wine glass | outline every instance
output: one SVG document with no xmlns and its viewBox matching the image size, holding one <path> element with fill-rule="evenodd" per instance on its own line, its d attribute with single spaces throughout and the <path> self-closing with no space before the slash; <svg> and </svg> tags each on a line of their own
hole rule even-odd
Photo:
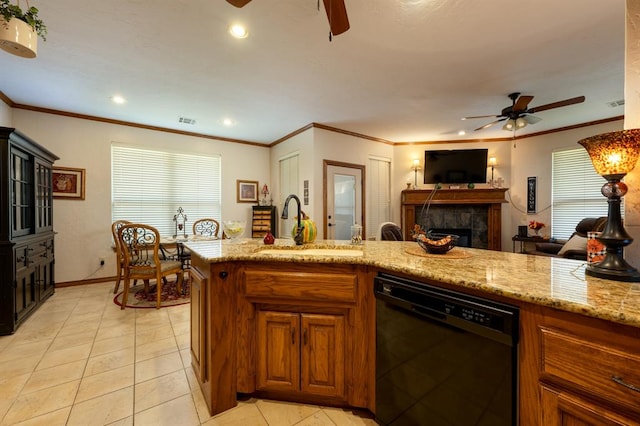
<svg viewBox="0 0 640 426">
<path fill-rule="evenodd" d="M 223 222 L 224 230 L 224 234 L 232 241 L 237 238 L 243 235 L 246 225 L 246 221 L 238 220 L 227 220 Z"/>
</svg>

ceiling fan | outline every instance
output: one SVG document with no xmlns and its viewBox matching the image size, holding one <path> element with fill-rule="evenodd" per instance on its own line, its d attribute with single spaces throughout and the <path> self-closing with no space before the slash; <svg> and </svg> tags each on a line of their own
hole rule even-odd
<svg viewBox="0 0 640 426">
<path fill-rule="evenodd" d="M 522 128 L 529 124 L 534 124 L 542 120 L 530 114 L 547 110 L 566 106 L 584 102 L 586 97 L 581 96 L 551 103 L 531 108 L 527 108 L 534 96 L 525 95 L 521 96 L 519 92 L 515 92 L 508 95 L 512 101 L 512 105 L 502 109 L 501 113 L 497 115 L 487 115 L 465 117 L 461 120 L 481 118 L 494 117 L 498 119 L 473 130 L 477 131 L 485 129 L 495 124 L 507 120 L 502 129 L 507 131 L 516 130 Z"/>
<path fill-rule="evenodd" d="M 344 0 L 323 0 L 330 27 L 330 41 L 332 35 L 338 35 L 347 31 L 350 27 L 345 5 Z M 241 8 L 250 2 L 252 0 L 228 0 L 226 1 L 236 7 Z M 318 9 L 320 1 L 318 0 Z"/>
</svg>

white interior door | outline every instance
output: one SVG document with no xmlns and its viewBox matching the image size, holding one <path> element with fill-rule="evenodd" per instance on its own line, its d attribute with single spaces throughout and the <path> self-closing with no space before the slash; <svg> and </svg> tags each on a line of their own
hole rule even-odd
<svg viewBox="0 0 640 426">
<path fill-rule="evenodd" d="M 280 184 L 280 196 L 278 202 L 279 207 L 277 220 L 279 220 L 278 229 L 278 238 L 291 238 L 291 232 L 296 214 L 295 203 L 291 203 L 288 219 L 281 219 L 280 216 L 282 214 L 285 200 L 288 195 L 293 194 L 299 195 L 299 155 L 295 154 L 283 159 L 279 160 Z"/>
<path fill-rule="evenodd" d="M 350 231 L 350 227 L 355 224 L 364 226 L 363 219 L 363 167 L 353 167 L 338 165 L 327 164 L 326 169 L 326 192 L 327 196 L 326 201 L 326 238 L 336 240 L 350 240 L 351 236 Z"/>
</svg>

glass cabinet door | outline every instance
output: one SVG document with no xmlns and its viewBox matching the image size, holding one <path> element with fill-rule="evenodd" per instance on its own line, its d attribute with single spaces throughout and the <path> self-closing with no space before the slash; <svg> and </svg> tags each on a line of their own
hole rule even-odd
<svg viewBox="0 0 640 426">
<path fill-rule="evenodd" d="M 32 162 L 29 155 L 17 149 L 11 149 L 11 178 L 12 194 L 11 207 L 12 237 L 30 234 L 33 227 L 33 180 L 34 178 L 32 166 Z"/>
<path fill-rule="evenodd" d="M 35 220 L 36 232 L 39 232 L 43 230 L 52 229 L 52 171 L 49 165 L 38 160 L 35 161 L 36 174 L 36 197 L 35 201 L 36 205 L 35 213 L 36 215 Z"/>
</svg>

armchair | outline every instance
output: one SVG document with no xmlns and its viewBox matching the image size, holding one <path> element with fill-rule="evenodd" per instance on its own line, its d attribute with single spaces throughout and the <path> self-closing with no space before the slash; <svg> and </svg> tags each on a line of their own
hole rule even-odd
<svg viewBox="0 0 640 426">
<path fill-rule="evenodd" d="M 581 220 L 576 226 L 575 231 L 568 240 L 557 240 L 546 242 L 540 242 L 535 244 L 535 251 L 529 253 L 532 254 L 582 260 L 587 260 L 587 233 L 593 231 L 602 231 L 607 221 L 607 217 L 601 217 L 599 218 L 586 218 Z"/>
</svg>

